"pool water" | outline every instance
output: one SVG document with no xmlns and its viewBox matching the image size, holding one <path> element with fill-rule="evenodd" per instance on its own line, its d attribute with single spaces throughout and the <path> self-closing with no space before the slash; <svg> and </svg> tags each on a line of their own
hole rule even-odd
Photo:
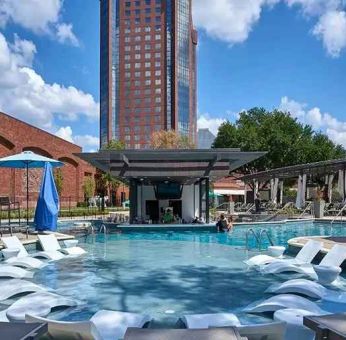
<svg viewBox="0 0 346 340">
<path fill-rule="evenodd" d="M 55 289 L 58 293 L 72 296 L 83 302 L 79 307 L 62 312 L 53 317 L 68 320 L 84 320 L 100 309 L 118 310 L 150 314 L 159 325 L 173 326 L 181 315 L 192 313 L 236 312 L 244 322 L 249 321 L 249 315 L 241 315 L 241 309 L 251 303 L 264 297 L 264 291 L 270 284 L 285 281 L 283 276 L 263 275 L 254 270 L 248 270 L 243 261 L 256 253 L 244 251 L 246 227 L 236 227 L 231 234 L 223 234 L 208 232 L 167 232 L 118 234 L 87 236 L 80 239 L 80 244 L 89 254 L 76 258 L 67 258 L 51 264 L 36 273 L 34 281 Z M 346 236 L 346 228 L 340 227 L 332 228 L 328 225 L 308 223 L 304 224 L 273 225 L 267 228 L 275 243 L 285 245 L 288 239 L 298 236 L 309 235 L 323 235 Z"/>
</svg>

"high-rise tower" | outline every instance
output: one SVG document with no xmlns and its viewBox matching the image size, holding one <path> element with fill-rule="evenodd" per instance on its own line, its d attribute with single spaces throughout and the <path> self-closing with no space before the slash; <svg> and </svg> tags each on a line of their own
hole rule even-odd
<svg viewBox="0 0 346 340">
<path fill-rule="evenodd" d="M 100 50 L 101 56 L 100 79 L 100 136 L 101 146 L 107 144 L 109 140 L 116 139 L 125 142 L 127 148 L 144 148 L 148 146 L 152 132 L 160 130 L 176 130 L 182 135 L 188 136 L 192 142 L 196 142 L 196 86 L 197 82 L 196 71 L 196 58 L 197 32 L 193 29 L 192 16 L 192 0 L 101 0 L 101 39 Z"/>
</svg>

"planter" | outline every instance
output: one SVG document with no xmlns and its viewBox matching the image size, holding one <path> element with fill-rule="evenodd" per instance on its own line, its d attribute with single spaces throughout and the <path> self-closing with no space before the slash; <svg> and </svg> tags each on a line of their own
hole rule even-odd
<svg viewBox="0 0 346 340">
<path fill-rule="evenodd" d="M 323 218 L 324 216 L 325 201 L 324 200 L 320 200 L 318 201 L 314 201 L 314 217 L 317 218 Z"/>
</svg>

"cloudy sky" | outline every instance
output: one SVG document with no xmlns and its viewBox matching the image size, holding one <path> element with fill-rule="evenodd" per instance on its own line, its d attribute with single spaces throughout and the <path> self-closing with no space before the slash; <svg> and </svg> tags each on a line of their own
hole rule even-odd
<svg viewBox="0 0 346 340">
<path fill-rule="evenodd" d="M 198 95 L 199 127 L 209 127 L 214 133 L 225 119 L 234 120 L 239 111 L 260 105 L 268 109 L 279 108 L 289 111 L 301 121 L 312 125 L 315 129 L 324 131 L 336 142 L 346 145 L 346 0 L 194 0 L 194 20 L 199 32 L 198 63 Z M 33 124 L 83 146 L 84 150 L 96 150 L 98 146 L 99 56 L 99 21 L 98 12 L 99 0 L 0 0 L 0 110 Z"/>
</svg>

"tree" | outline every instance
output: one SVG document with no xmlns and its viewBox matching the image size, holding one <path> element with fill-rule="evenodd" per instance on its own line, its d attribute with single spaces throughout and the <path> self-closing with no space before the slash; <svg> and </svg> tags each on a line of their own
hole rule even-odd
<svg viewBox="0 0 346 340">
<path fill-rule="evenodd" d="M 125 149 L 125 145 L 124 142 L 117 140 L 110 140 L 107 145 L 103 146 L 101 150 L 110 151 L 124 150 Z"/>
<path fill-rule="evenodd" d="M 63 187 L 63 183 L 64 179 L 63 177 L 62 170 L 59 168 L 58 168 L 54 170 L 54 177 L 55 183 L 57 190 L 59 196 L 61 196 L 62 191 Z"/>
<path fill-rule="evenodd" d="M 83 185 L 83 190 L 85 198 L 88 199 L 94 196 L 95 192 L 95 181 L 93 176 L 89 176 L 85 177 Z"/>
<path fill-rule="evenodd" d="M 151 135 L 151 139 L 150 144 L 152 149 L 190 149 L 195 148 L 195 144 L 191 143 L 188 137 L 180 135 L 179 133 L 173 130 L 163 130 L 155 132 Z"/>
<path fill-rule="evenodd" d="M 324 134 L 314 132 L 311 126 L 302 124 L 287 113 L 276 110 L 269 112 L 262 108 L 254 108 L 248 111 L 240 113 L 240 117 L 234 124 L 226 122 L 220 126 L 217 136 L 213 144 L 213 148 L 239 148 L 243 151 L 268 151 L 267 155 L 245 166 L 241 171 L 244 173 L 250 173 L 264 170 L 332 159 L 336 159 L 345 157 L 346 153 L 343 147 L 334 143 Z"/>
<path fill-rule="evenodd" d="M 109 173 L 103 173 L 100 178 L 100 184 L 99 182 L 100 187 L 103 192 L 103 194 L 107 194 L 110 198 L 110 202 L 112 206 L 115 203 L 113 202 L 112 201 L 112 192 L 116 194 L 116 193 L 118 189 L 122 184 L 122 182 L 116 178 L 114 177 Z"/>
</svg>

